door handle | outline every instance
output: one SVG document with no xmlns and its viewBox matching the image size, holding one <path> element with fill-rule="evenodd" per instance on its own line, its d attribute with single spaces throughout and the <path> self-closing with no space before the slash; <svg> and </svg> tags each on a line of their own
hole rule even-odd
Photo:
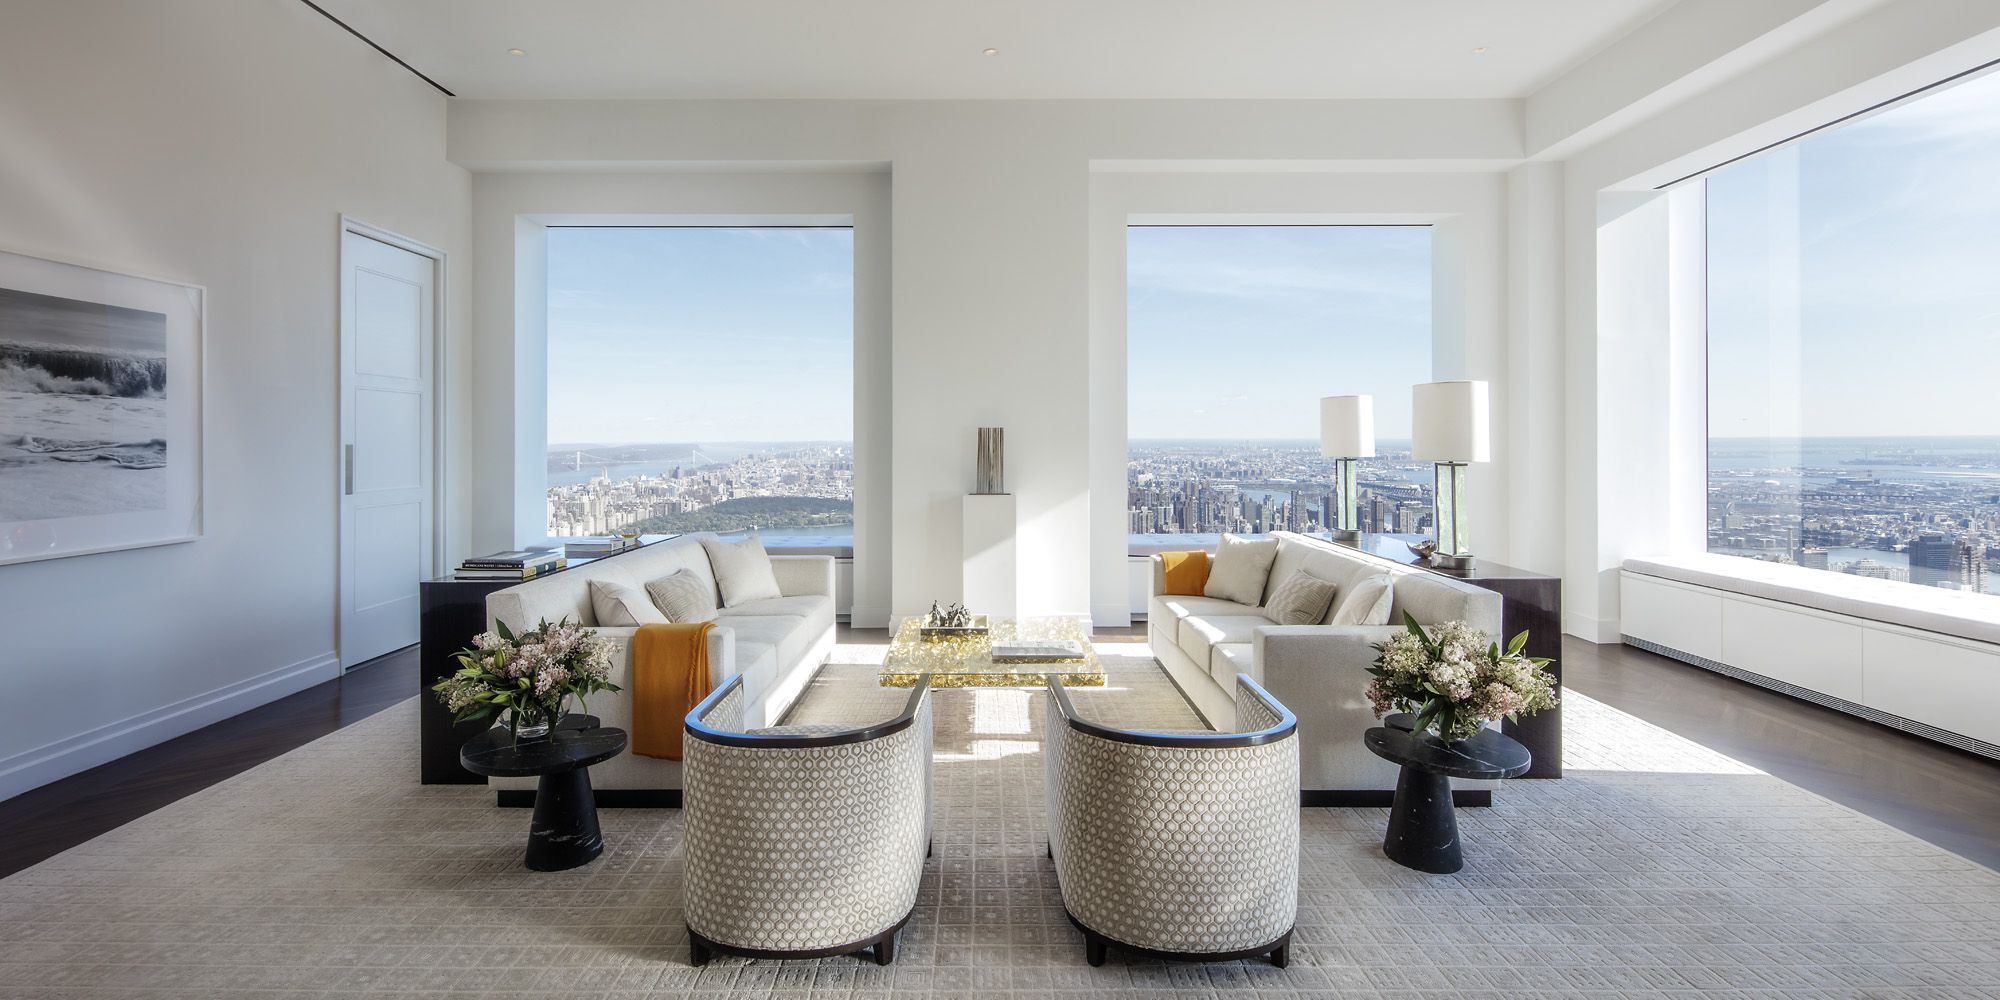
<svg viewBox="0 0 2000 1000">
<path fill-rule="evenodd" d="M 344 494 L 351 497 L 354 492 L 353 482 L 354 478 L 354 445 L 350 443 L 344 446 Z"/>
</svg>

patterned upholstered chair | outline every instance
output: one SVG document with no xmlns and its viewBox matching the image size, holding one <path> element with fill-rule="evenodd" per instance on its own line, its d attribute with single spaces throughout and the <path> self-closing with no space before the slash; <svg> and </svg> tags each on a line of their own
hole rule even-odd
<svg viewBox="0 0 2000 1000">
<path fill-rule="evenodd" d="M 1172 960 L 1221 961 L 1269 954 L 1277 967 L 1286 967 L 1297 908 L 1300 832 L 1298 797 L 1299 755 L 1296 717 L 1247 676 L 1238 674 L 1235 693 L 1237 732 L 1138 732 L 1110 728 L 1079 718 L 1059 678 L 1050 677 L 1045 767 L 1050 847 L 1067 916 L 1084 933 L 1088 963 L 1102 965 L 1108 945 Z"/>
<path fill-rule="evenodd" d="M 919 683 L 896 718 L 858 728 L 820 725 L 784 726 L 742 732 L 743 678 L 736 674 L 691 711 L 685 723 L 683 816 L 687 862 L 686 915 L 693 965 L 703 965 L 715 951 L 758 958 L 813 958 L 872 950 L 878 965 L 892 962 L 896 935 L 912 914 L 930 839 L 932 721 L 927 682 Z"/>
</svg>

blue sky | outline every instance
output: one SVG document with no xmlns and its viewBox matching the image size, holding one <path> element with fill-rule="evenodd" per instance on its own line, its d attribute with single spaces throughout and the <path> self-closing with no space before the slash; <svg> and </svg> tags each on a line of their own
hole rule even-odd
<svg viewBox="0 0 2000 1000">
<path fill-rule="evenodd" d="M 549 442 L 600 443 L 850 440 L 852 436 L 852 230 L 832 229 L 560 228 L 549 232 Z"/>
<path fill-rule="evenodd" d="M 1318 439 L 1318 400 L 1326 395 L 1373 394 L 1379 440 L 1408 439 L 1411 385 L 1431 380 L 1431 230 L 1427 227 L 1135 227 L 1128 230 L 1128 434 L 1129 438 Z"/>
<path fill-rule="evenodd" d="M 1710 433 L 1716 436 L 2000 435 L 2000 408 L 1993 404 L 1994 373 L 2000 370 L 2000 75 L 1987 75 L 1716 172 L 1709 177 Z"/>
</svg>

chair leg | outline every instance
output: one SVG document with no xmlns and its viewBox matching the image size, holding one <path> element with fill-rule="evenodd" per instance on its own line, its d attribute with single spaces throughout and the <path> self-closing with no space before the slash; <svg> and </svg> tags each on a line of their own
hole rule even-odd
<svg viewBox="0 0 2000 1000">
<path fill-rule="evenodd" d="M 1048 859 L 1053 860 L 1053 845 L 1051 840 L 1046 845 L 1046 855 Z"/>
<path fill-rule="evenodd" d="M 1280 969 L 1288 968 L 1289 960 L 1289 939 L 1285 943 L 1281 944 L 1270 952 L 1270 957 L 1273 965 Z"/>
<path fill-rule="evenodd" d="M 1093 933 L 1085 931 L 1087 963 L 1093 967 L 1100 967 L 1105 963 L 1107 955 L 1107 947 L 1104 939 Z"/>
<path fill-rule="evenodd" d="M 886 966 L 892 963 L 894 959 L 896 943 L 896 933 L 891 932 L 876 942 L 873 949 L 875 961 L 878 966 Z"/>
<path fill-rule="evenodd" d="M 706 966 L 712 953 L 706 940 L 690 930 L 689 946 L 690 950 L 690 965 L 697 967 Z"/>
</svg>

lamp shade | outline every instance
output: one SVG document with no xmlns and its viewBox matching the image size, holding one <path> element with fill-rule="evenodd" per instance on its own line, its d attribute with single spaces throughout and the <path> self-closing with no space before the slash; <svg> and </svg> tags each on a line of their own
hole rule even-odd
<svg viewBox="0 0 2000 1000">
<path fill-rule="evenodd" d="M 1355 458 L 1372 457 L 1376 455 L 1372 396 L 1366 395 L 1323 396 L 1320 403 L 1321 452 L 1323 457 Z"/>
<path fill-rule="evenodd" d="M 1413 386 L 1413 456 L 1420 460 L 1444 462 L 1486 462 L 1490 458 L 1489 396 L 1486 381 L 1447 381 L 1421 384 Z"/>
</svg>

